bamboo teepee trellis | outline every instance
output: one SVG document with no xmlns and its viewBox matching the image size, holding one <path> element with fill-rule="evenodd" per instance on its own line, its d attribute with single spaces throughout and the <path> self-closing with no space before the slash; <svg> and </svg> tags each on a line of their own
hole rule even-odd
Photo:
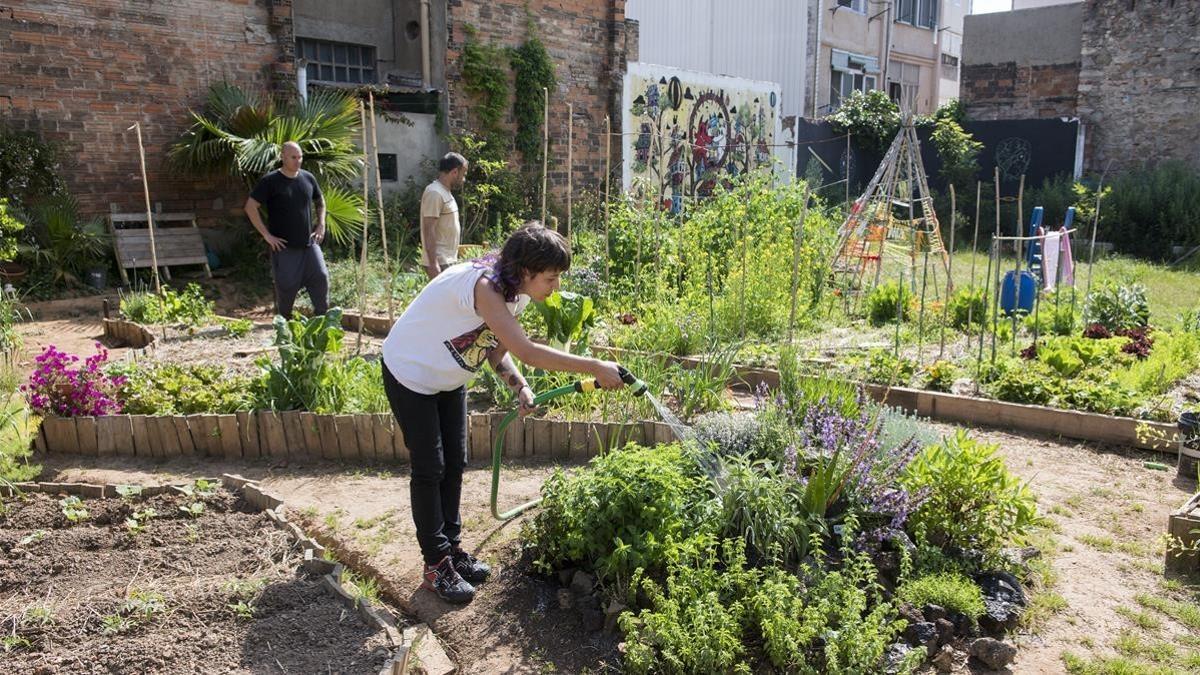
<svg viewBox="0 0 1200 675">
<path fill-rule="evenodd" d="M 836 255 L 832 270 L 845 299 L 862 295 L 878 284 L 885 260 L 906 258 L 911 273 L 905 275 L 915 287 L 919 257 L 923 267 L 928 265 L 930 256 L 937 258 L 949 280 L 949 256 L 945 249 L 921 157 L 919 144 L 911 115 L 906 114 L 901 127 L 864 192 L 853 204 L 847 217 L 840 228 Z M 936 290 L 937 265 L 935 261 L 933 286 Z"/>
</svg>

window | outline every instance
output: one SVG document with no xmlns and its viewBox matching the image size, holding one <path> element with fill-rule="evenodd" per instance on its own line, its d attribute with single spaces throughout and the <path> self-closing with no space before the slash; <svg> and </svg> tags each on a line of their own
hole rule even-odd
<svg viewBox="0 0 1200 675">
<path fill-rule="evenodd" d="M 867 0 L 837 0 L 837 4 L 841 7 L 847 8 L 855 12 L 865 14 L 866 10 Z"/>
<path fill-rule="evenodd" d="M 903 62 L 891 61 L 888 73 L 888 95 L 894 101 L 904 110 L 915 110 L 920 81 L 920 66 Z"/>
<path fill-rule="evenodd" d="M 942 78 L 950 80 L 958 80 L 958 69 L 959 61 L 958 57 L 950 54 L 941 53 L 941 74 Z"/>
<path fill-rule="evenodd" d="M 307 76 L 310 81 L 353 83 L 364 83 L 371 84 L 376 82 L 376 63 L 374 47 L 303 38 L 297 38 L 297 55 L 307 60 Z"/>
<path fill-rule="evenodd" d="M 398 181 L 398 176 L 397 155 L 389 153 L 378 153 L 377 158 L 381 181 Z"/>
<path fill-rule="evenodd" d="M 831 50 L 830 110 L 838 107 L 843 99 L 847 97 L 854 91 L 869 91 L 875 89 L 879 70 L 877 58 L 843 52 L 836 50 Z"/>
<path fill-rule="evenodd" d="M 895 12 L 895 21 L 925 28 L 934 29 L 937 23 L 938 0 L 895 0 L 894 4 Z"/>
</svg>

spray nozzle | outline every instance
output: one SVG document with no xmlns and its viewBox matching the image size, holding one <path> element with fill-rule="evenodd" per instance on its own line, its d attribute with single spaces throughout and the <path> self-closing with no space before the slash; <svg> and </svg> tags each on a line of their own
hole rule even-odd
<svg viewBox="0 0 1200 675">
<path fill-rule="evenodd" d="M 628 386 L 632 388 L 632 393 L 636 396 L 644 395 L 648 389 L 647 384 L 637 378 L 628 370 L 622 366 L 618 366 L 618 372 L 623 382 Z"/>
</svg>

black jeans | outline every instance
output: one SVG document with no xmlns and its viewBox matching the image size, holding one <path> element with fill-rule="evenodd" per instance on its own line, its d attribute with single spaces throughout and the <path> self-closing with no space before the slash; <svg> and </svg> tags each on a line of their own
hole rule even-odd
<svg viewBox="0 0 1200 675">
<path fill-rule="evenodd" d="M 399 383 L 381 359 L 384 387 L 394 416 L 401 428 L 411 459 L 410 499 L 413 518 L 421 551 L 426 564 L 434 565 L 449 554 L 452 547 L 459 545 L 461 529 L 460 502 L 463 471 L 467 460 L 467 420 L 466 387 L 430 395 L 419 394 Z"/>
</svg>

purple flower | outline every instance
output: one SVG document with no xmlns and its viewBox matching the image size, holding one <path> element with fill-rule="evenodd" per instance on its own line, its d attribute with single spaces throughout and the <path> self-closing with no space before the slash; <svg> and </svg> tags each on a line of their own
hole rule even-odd
<svg viewBox="0 0 1200 675">
<path fill-rule="evenodd" d="M 36 367 L 27 383 L 20 388 L 25 395 L 32 410 L 41 415 L 75 416 L 80 415 L 94 416 L 120 412 L 123 406 L 119 398 L 119 390 L 126 378 L 103 374 L 103 365 L 107 362 L 108 352 L 97 342 L 98 352 L 87 358 L 81 367 L 72 367 L 80 361 L 78 356 L 67 354 L 50 345 L 35 359 Z"/>
</svg>

